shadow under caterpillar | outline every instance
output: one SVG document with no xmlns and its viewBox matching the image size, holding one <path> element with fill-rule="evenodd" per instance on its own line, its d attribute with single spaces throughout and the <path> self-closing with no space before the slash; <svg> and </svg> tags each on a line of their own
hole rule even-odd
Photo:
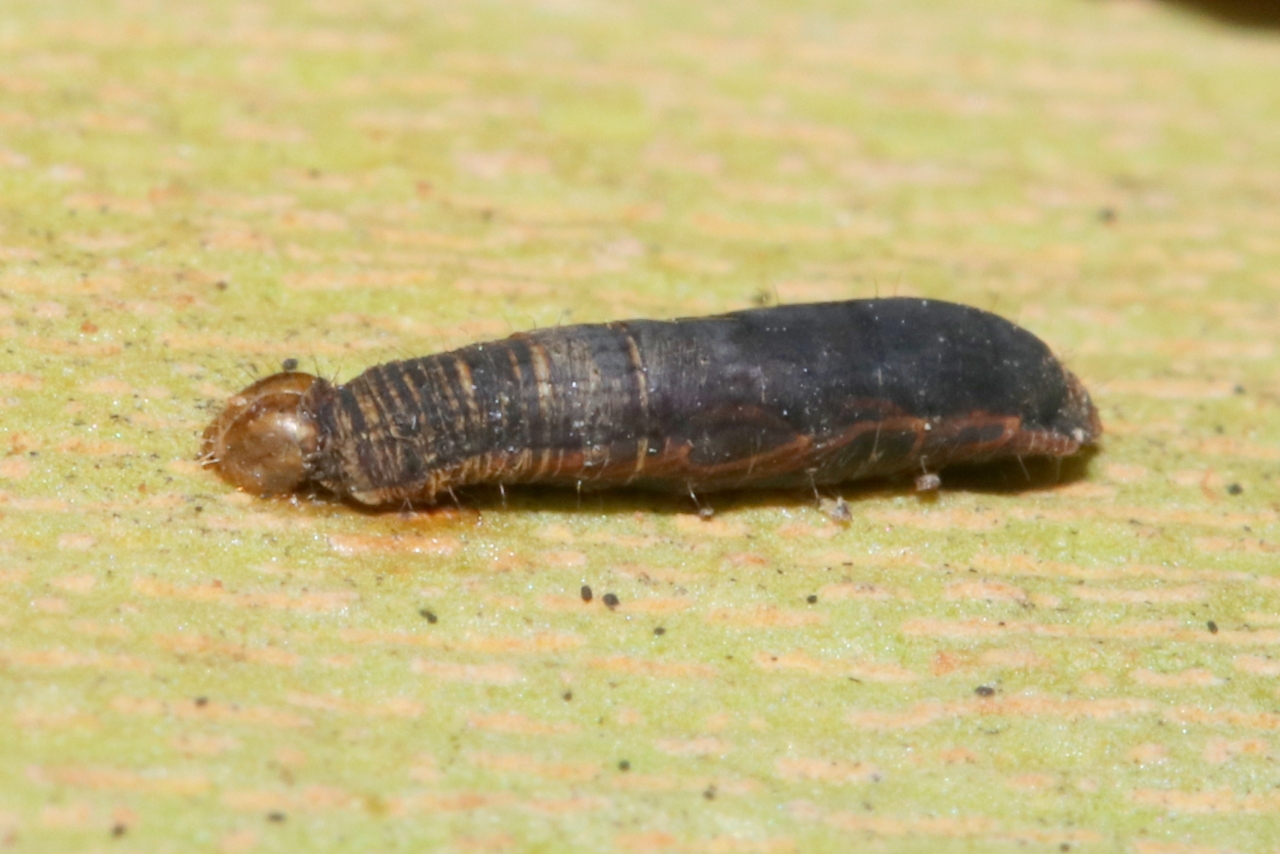
<svg viewBox="0 0 1280 854">
<path fill-rule="evenodd" d="M 590 489 L 633 487 L 696 493 L 724 489 L 808 487 L 904 473 L 920 474 L 919 488 L 937 488 L 936 472 L 948 465 L 1027 457 L 1068 457 L 1095 443 L 1103 429 L 1087 391 L 1035 335 L 987 311 L 937 300 L 891 298 L 783 306 L 671 321 L 636 320 L 536 330 L 435 355 L 378 365 L 343 385 L 295 370 L 268 376 L 234 396 L 204 433 L 201 460 L 234 487 L 263 496 L 320 488 L 370 506 L 433 502 L 456 486 L 540 483 Z"/>
</svg>

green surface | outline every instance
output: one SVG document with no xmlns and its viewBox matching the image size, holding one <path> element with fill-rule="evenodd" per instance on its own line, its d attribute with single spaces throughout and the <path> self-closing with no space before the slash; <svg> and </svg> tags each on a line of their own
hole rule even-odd
<svg viewBox="0 0 1280 854">
<path fill-rule="evenodd" d="M 1153 2 L 651 3 L 69 3 L 0 8 L 0 849 L 18 851 L 575 850 L 757 852 L 1030 850 L 1195 854 L 1280 848 L 1280 607 L 1277 382 L 1280 273 L 1280 38 Z M 718 497 L 710 523 L 677 500 L 525 492 L 407 516 L 253 498 L 230 492 L 194 462 L 200 430 L 223 399 L 289 357 L 343 380 L 370 364 L 558 322 L 668 316 L 875 294 L 920 294 L 990 307 L 1044 336 L 1093 390 L 1109 433 L 1083 479 L 1026 493 L 954 488 L 929 501 L 896 488 L 848 491 L 854 519 L 837 525 L 806 495 Z"/>
</svg>

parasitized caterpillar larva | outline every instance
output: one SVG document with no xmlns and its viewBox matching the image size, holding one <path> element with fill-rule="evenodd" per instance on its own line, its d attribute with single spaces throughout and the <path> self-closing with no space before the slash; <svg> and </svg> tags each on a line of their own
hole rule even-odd
<svg viewBox="0 0 1280 854">
<path fill-rule="evenodd" d="M 921 489 L 937 486 L 936 471 L 948 465 L 1026 456 L 1066 457 L 1095 442 L 1103 429 L 1087 391 L 1035 335 L 993 314 L 959 304 L 912 298 L 890 298 L 775 307 L 673 321 L 638 320 L 537 330 L 426 357 L 378 365 L 342 385 L 293 370 L 261 379 L 234 397 L 205 432 L 201 459 L 230 484 L 261 496 L 320 488 L 367 505 L 435 501 L 442 492 L 470 484 L 543 483 L 589 488 L 640 487 L 687 491 L 808 486 L 903 473 L 919 473 Z"/>
</svg>

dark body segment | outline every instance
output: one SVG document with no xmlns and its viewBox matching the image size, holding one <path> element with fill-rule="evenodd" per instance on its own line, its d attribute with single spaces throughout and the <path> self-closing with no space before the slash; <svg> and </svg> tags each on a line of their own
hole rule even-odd
<svg viewBox="0 0 1280 854">
<path fill-rule="evenodd" d="M 539 330 L 434 356 L 376 366 L 341 387 L 316 380 L 300 403 L 320 438 L 303 478 L 368 504 L 435 499 L 443 489 L 475 483 L 548 483 L 590 488 L 625 486 L 700 491 L 731 488 L 801 486 L 906 472 L 932 472 L 952 463 L 1020 456 L 1066 456 L 1095 441 L 1102 429 L 1084 388 L 1033 334 L 985 311 L 943 302 L 897 298 L 780 307 L 676 321 L 639 321 Z"/>
<path fill-rule="evenodd" d="M 337 440 L 329 443 L 335 462 L 322 482 L 338 491 L 374 504 L 405 498 L 431 498 L 443 488 L 481 482 L 577 483 L 602 477 L 624 459 L 634 468 L 637 451 L 637 423 L 644 423 L 645 410 L 624 334 L 606 326 L 582 326 L 555 330 L 558 334 L 531 333 L 425 358 L 379 365 L 316 401 L 315 412 L 324 432 Z"/>
</svg>

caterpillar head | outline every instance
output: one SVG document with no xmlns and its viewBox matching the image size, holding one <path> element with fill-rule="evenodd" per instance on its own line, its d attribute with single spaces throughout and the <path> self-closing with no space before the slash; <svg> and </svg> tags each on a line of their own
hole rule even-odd
<svg viewBox="0 0 1280 854">
<path fill-rule="evenodd" d="M 220 414 L 204 433 L 200 459 L 216 471 L 223 480 L 244 491 L 263 496 L 293 492 L 311 478 L 310 462 L 319 451 L 320 437 L 313 411 L 307 404 L 312 387 L 325 381 L 305 372 L 283 372 L 259 380 L 230 399 Z"/>
</svg>

